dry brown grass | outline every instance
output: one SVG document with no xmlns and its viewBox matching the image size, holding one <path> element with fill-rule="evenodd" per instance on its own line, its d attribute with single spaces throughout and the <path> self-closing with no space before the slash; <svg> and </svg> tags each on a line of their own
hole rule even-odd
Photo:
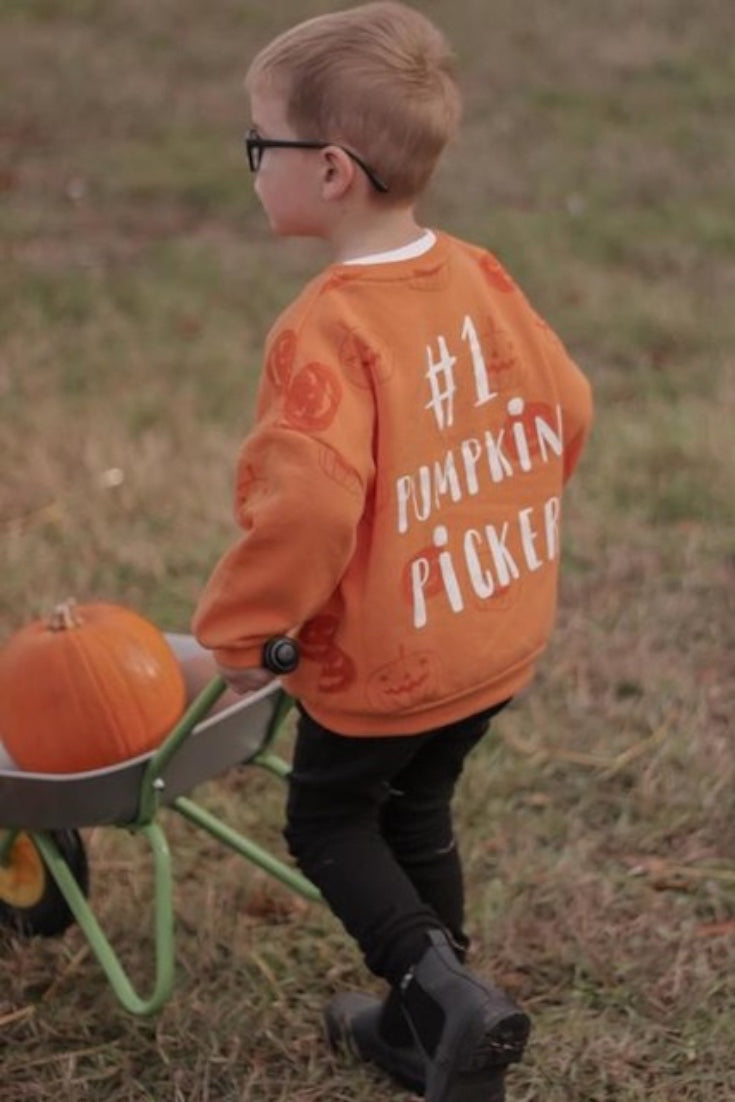
<svg viewBox="0 0 735 1102">
<path fill-rule="evenodd" d="M 428 0 L 421 6 L 446 24 L 460 52 L 468 106 L 465 134 L 440 173 L 424 216 L 494 247 L 564 337 L 596 385 L 598 417 L 594 438 L 569 500 L 562 602 L 557 633 L 533 690 L 505 715 L 465 776 L 457 806 L 466 860 L 475 963 L 504 982 L 532 1011 L 536 1030 L 525 1063 L 511 1073 L 509 1095 L 516 1102 L 720 1102 L 732 1099 L 735 1038 L 735 835 L 732 734 L 735 693 L 735 354 L 734 68 L 731 6 L 723 0 L 557 4 Z M 251 48 L 286 22 L 333 6 L 328 0 L 283 5 L 124 0 L 6 0 L 0 20 L 2 245 L 0 276 L 0 631 L 5 635 L 67 593 L 127 602 L 170 628 L 184 630 L 202 580 L 228 536 L 232 455 L 248 420 L 262 337 L 275 314 L 321 261 L 313 247 L 270 243 L 241 161 L 240 135 L 247 122 L 239 81 Z M 3 939 L 0 960 L 0 1102 L 233 1102 L 364 1102 L 407 1097 L 370 1073 L 334 1060 L 320 1039 L 320 1005 L 334 989 L 369 985 L 355 951 L 323 908 L 299 906 L 216 845 L 166 815 L 175 856 L 178 971 L 175 995 L 154 1021 L 133 1020 L 118 1008 L 78 929 L 54 943 Z M 151 979 L 150 876 L 143 850 L 124 833 L 102 830 L 88 837 L 96 912 L 142 987 Z M 210 784 L 202 797 L 264 843 L 280 850 L 281 788 L 273 779 L 235 775 Z"/>
</svg>

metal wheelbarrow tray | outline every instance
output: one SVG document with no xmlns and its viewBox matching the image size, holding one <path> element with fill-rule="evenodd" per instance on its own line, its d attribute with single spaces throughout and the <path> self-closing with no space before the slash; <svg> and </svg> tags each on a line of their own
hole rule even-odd
<svg viewBox="0 0 735 1102">
<path fill-rule="evenodd" d="M 39 774 L 17 771 L 0 751 L 0 919 L 26 934 L 57 934 L 76 920 L 121 1004 L 133 1014 L 154 1014 L 170 997 L 174 980 L 174 928 L 171 857 L 164 831 L 155 818 L 160 807 L 167 806 L 252 862 L 307 899 L 320 899 L 317 889 L 298 872 L 242 834 L 231 828 L 187 795 L 194 787 L 238 765 L 256 765 L 283 779 L 289 774 L 289 764 L 269 749 L 292 703 L 276 681 L 215 714 L 209 714 L 226 687 L 222 679 L 216 677 L 193 700 L 182 718 L 156 750 L 109 768 L 74 774 Z M 150 995 L 137 994 L 104 933 L 86 897 L 88 864 L 78 829 L 95 826 L 119 827 L 143 835 L 151 848 L 154 870 L 155 981 Z M 191 636 L 168 634 L 168 639 L 180 661 L 201 652 Z M 13 865 L 23 861 L 23 875 L 13 876 Z"/>
</svg>

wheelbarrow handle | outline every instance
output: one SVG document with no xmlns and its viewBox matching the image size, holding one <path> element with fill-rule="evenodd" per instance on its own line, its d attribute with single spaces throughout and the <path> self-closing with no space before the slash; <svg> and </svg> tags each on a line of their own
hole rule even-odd
<svg viewBox="0 0 735 1102">
<path fill-rule="evenodd" d="M 288 674 L 294 671 L 298 664 L 300 656 L 298 645 L 295 640 L 288 636 L 275 636 L 266 641 L 262 650 L 262 665 L 271 672 L 277 675 Z"/>
</svg>

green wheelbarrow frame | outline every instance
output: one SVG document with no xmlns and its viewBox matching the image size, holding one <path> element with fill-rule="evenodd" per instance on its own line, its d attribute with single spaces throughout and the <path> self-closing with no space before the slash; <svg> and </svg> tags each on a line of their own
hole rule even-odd
<svg viewBox="0 0 735 1102">
<path fill-rule="evenodd" d="M 0 821 L 0 866 L 8 862 L 14 841 L 21 833 L 31 839 L 108 980 L 115 995 L 126 1011 L 142 1017 L 156 1013 L 172 995 L 175 976 L 175 950 L 172 861 L 165 832 L 155 818 L 163 805 L 218 840 L 307 900 L 318 901 L 322 898 L 315 886 L 298 872 L 184 794 L 170 794 L 167 774 L 199 723 L 207 716 L 226 688 L 225 682 L 217 676 L 202 690 L 157 750 L 138 764 L 137 810 L 129 821 L 112 823 L 144 838 L 152 853 L 154 880 L 153 910 L 155 977 L 151 992 L 142 996 L 133 985 L 55 839 L 53 829 L 28 829 L 19 823 L 7 829 Z M 233 764 L 254 765 L 281 779 L 287 778 L 291 766 L 270 748 L 294 702 L 278 686 L 273 685 L 252 695 L 271 712 L 255 753 Z M 2 774 L 0 797 L 3 783 L 12 784 L 8 774 Z"/>
</svg>

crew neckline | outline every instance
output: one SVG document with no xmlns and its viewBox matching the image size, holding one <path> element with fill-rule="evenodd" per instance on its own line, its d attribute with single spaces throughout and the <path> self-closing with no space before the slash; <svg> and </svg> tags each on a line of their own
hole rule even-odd
<svg viewBox="0 0 735 1102">
<path fill-rule="evenodd" d="M 418 238 L 406 245 L 392 250 L 351 258 L 342 262 L 346 266 L 360 266 L 377 264 L 392 263 L 418 258 L 428 252 L 436 243 L 437 237 L 433 230 L 427 229 Z"/>
</svg>

